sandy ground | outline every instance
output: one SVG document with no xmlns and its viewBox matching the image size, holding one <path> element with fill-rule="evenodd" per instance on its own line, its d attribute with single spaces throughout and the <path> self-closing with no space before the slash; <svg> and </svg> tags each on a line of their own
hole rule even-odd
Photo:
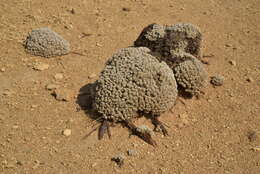
<svg viewBox="0 0 260 174">
<path fill-rule="evenodd" d="M 260 2 L 256 0 L 245 1 L 239 0 L 183 0 L 179 1 L 161 0 L 154 1 L 150 0 L 59 0 L 13 0 L 7 1 L 1 0 L 0 5 L 0 134 L 0 173 L 102 173 L 137 173 L 202 174 L 206 173 L 259 174 L 260 170 L 260 53 L 259 45 L 260 37 Z M 96 80 L 106 61 L 113 53 L 120 49 L 131 45 L 144 27 L 151 23 L 168 24 L 174 24 L 181 22 L 188 22 L 199 26 L 203 33 L 203 54 L 213 56 L 205 59 L 211 64 L 206 66 L 210 76 L 222 74 L 225 78 L 224 85 L 216 88 L 208 84 L 204 94 L 201 98 L 187 100 L 183 99 L 184 103 L 178 102 L 174 108 L 159 118 L 169 125 L 170 136 L 164 137 L 158 133 L 153 137 L 159 145 L 155 148 L 134 136 L 129 137 L 129 131 L 120 125 L 111 128 L 112 134 L 112 139 L 105 138 L 101 142 L 97 138 L 97 131 L 85 138 L 86 134 L 92 130 L 92 125 L 96 123 L 77 105 L 77 98 L 82 87 Z M 41 27 L 49 27 L 61 35 L 71 43 L 72 50 L 83 55 L 72 54 L 48 59 L 34 56 L 25 53 L 22 43 L 30 30 Z M 47 84 L 56 84 L 61 91 L 66 91 L 68 101 L 58 101 L 51 95 L 52 91 L 46 89 Z M 120 168 L 111 158 L 121 154 L 125 156 L 124 165 Z M 40 71 L 33 69 L 36 63 L 44 63 L 50 65 L 47 69 Z M 151 121 L 141 118 L 135 124 L 145 124 L 152 128 Z M 65 136 L 61 133 L 66 129 L 71 129 L 71 136 Z M 127 156 L 127 150 L 133 150 L 138 153 L 133 156 Z M 63 78 L 54 78 L 59 73 L 63 74 Z"/>
</svg>

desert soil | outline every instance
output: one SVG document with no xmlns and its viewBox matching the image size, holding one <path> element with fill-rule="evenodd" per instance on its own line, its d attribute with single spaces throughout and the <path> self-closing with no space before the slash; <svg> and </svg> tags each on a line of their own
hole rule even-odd
<svg viewBox="0 0 260 174">
<path fill-rule="evenodd" d="M 0 5 L 0 135 L 0 173 L 101 173 L 137 173 L 202 174 L 206 173 L 255 174 L 260 174 L 260 48 L 260 0 L 243 1 L 239 0 L 181 0 L 177 1 L 163 0 L 111 0 L 62 0 L 58 1 L 50 0 L 17 0 L 7 1 L 1 0 Z M 156 132 L 154 138 L 159 146 L 155 147 L 147 144 L 135 136 L 129 137 L 130 131 L 118 124 L 111 128 L 112 140 L 107 137 L 100 141 L 97 138 L 97 130 L 89 136 L 85 137 L 98 123 L 92 120 L 89 113 L 82 110 L 78 103 L 80 89 L 96 80 L 106 61 L 112 54 L 121 48 L 131 46 L 144 27 L 151 23 L 168 24 L 175 24 L 180 22 L 191 23 L 200 27 L 203 34 L 203 54 L 210 65 L 205 65 L 210 76 L 221 75 L 225 77 L 224 84 L 218 87 L 214 87 L 209 83 L 204 90 L 205 94 L 198 99 L 182 99 L 177 102 L 175 107 L 161 116 L 160 120 L 168 125 L 169 136 L 165 137 Z M 70 42 L 72 51 L 80 54 L 72 53 L 61 57 L 45 58 L 30 55 L 25 52 L 22 44 L 28 34 L 33 28 L 48 27 L 61 35 Z M 111 158 L 120 154 L 124 156 L 124 165 L 120 168 Z M 142 118 L 134 121 L 136 125 L 144 124 L 154 128 L 149 120 Z M 127 155 L 128 149 L 137 153 L 132 156 Z M 54 88 L 57 88 L 57 99 L 52 95 Z M 50 90 L 45 88 L 49 85 Z"/>
</svg>

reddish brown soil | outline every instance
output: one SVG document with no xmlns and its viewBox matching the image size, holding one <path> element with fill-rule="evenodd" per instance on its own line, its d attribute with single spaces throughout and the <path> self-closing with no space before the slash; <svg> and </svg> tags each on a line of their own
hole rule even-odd
<svg viewBox="0 0 260 174">
<path fill-rule="evenodd" d="M 5 1 L 1 0 L 0 5 L 0 127 L 0 173 L 133 173 L 203 174 L 205 173 L 256 174 L 260 173 L 260 134 L 260 43 L 260 4 L 258 0 L 243 1 L 239 0 L 184 0 L 180 1 L 160 0 L 114 0 L 110 1 L 102 0 L 62 0 L 58 1 L 50 0 L 15 0 Z M 210 76 L 219 74 L 225 77 L 224 86 L 213 88 L 209 83 L 205 91 L 205 95 L 199 99 L 183 100 L 185 104 L 178 102 L 171 111 L 161 116 L 161 120 L 169 125 L 170 136 L 164 138 L 158 133 L 153 137 L 159 145 L 155 148 L 145 143 L 135 136 L 129 137 L 129 131 L 120 125 L 111 128 L 112 134 L 112 139 L 105 138 L 101 141 L 97 141 L 97 132 L 84 139 L 85 135 L 92 129 L 93 121 L 84 111 L 77 112 L 78 105 L 76 101 L 80 88 L 96 80 L 106 61 L 113 53 L 120 49 L 131 45 L 144 27 L 151 23 L 168 24 L 174 24 L 181 22 L 188 22 L 199 26 L 203 33 L 203 55 L 214 55 L 207 59 L 211 64 L 206 67 Z M 41 27 L 49 27 L 61 35 L 71 43 L 73 51 L 80 53 L 84 55 L 71 54 L 64 56 L 47 59 L 30 55 L 25 53 L 22 43 L 29 31 Z M 67 89 L 69 102 L 57 101 L 45 87 L 49 83 L 59 84 L 61 90 Z M 110 159 L 117 154 L 125 155 L 125 164 L 120 168 Z M 42 62 L 51 65 L 47 70 L 37 71 L 32 68 L 35 62 Z M 150 120 L 143 119 L 135 120 L 135 124 L 145 124 L 152 128 Z M 127 149 L 134 149 L 139 153 L 135 156 L 127 156 Z M 70 136 L 62 136 L 62 131 L 67 128 L 73 132 Z M 53 78 L 56 73 L 62 73 L 65 78 L 58 80 Z M 82 33 L 91 34 L 84 38 Z M 97 74 L 93 79 L 88 77 Z M 74 15 L 70 9 L 74 9 Z"/>
</svg>

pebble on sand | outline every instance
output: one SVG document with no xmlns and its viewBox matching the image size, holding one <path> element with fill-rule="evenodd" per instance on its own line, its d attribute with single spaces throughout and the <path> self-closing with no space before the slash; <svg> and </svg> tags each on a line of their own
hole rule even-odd
<svg viewBox="0 0 260 174">
<path fill-rule="evenodd" d="M 34 70 L 41 71 L 45 70 L 49 68 L 49 65 L 45 63 L 39 62 L 37 63 L 33 66 L 33 68 Z"/>
<path fill-rule="evenodd" d="M 56 80 L 60 80 L 63 79 L 63 74 L 62 73 L 58 73 L 54 75 L 54 77 Z"/>
<path fill-rule="evenodd" d="M 46 86 L 47 91 L 48 90 L 52 90 L 60 88 L 59 87 L 59 85 L 55 84 L 49 84 L 47 85 Z"/>
<path fill-rule="evenodd" d="M 212 76 L 211 79 L 211 81 L 210 81 L 212 85 L 217 86 L 222 86 L 224 82 L 225 78 L 224 77 L 220 75 L 215 75 L 217 76 Z"/>
<path fill-rule="evenodd" d="M 130 156 L 136 156 L 137 155 L 137 151 L 132 149 L 128 149 L 130 150 L 127 150 L 127 154 Z"/>
<path fill-rule="evenodd" d="M 70 136 L 72 132 L 71 129 L 66 129 L 62 131 L 62 134 L 65 136 Z"/>
<path fill-rule="evenodd" d="M 249 82 L 254 82 L 253 78 L 252 77 L 248 77 L 246 80 Z"/>
<path fill-rule="evenodd" d="M 73 95 L 71 91 L 66 89 L 56 89 L 56 90 L 52 92 L 52 95 L 57 99 L 55 100 L 62 101 L 69 101 L 71 100 Z"/>
<path fill-rule="evenodd" d="M 234 66 L 236 66 L 236 62 L 234 60 L 230 60 L 229 63 Z"/>
<path fill-rule="evenodd" d="M 113 157 L 112 156 L 111 160 L 117 163 L 118 166 L 121 167 L 123 166 L 125 157 L 122 155 L 118 155 Z"/>
<path fill-rule="evenodd" d="M 1 72 L 5 72 L 6 70 L 4 67 L 0 69 Z"/>
<path fill-rule="evenodd" d="M 97 75 L 93 73 L 89 75 L 88 78 L 91 79 L 95 78 L 96 76 Z"/>
</svg>

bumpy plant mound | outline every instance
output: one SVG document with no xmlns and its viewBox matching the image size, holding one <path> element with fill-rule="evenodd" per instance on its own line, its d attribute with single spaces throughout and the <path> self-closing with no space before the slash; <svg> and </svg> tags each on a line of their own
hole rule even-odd
<svg viewBox="0 0 260 174">
<path fill-rule="evenodd" d="M 207 81 L 207 73 L 202 64 L 200 61 L 190 54 L 186 53 L 175 53 L 172 58 L 171 61 L 167 60 L 167 62 L 170 66 L 172 69 L 176 79 L 179 88 L 192 96 L 199 94 L 202 87 L 204 87 Z"/>
<path fill-rule="evenodd" d="M 64 39 L 59 35 L 48 28 L 40 28 L 31 31 L 24 42 L 24 46 L 27 52 L 33 55 L 45 57 L 61 56 L 62 55 L 68 54 L 70 50 L 70 46 L 69 42 Z"/>
<path fill-rule="evenodd" d="M 140 112 L 148 113 L 154 115 L 158 115 L 170 109 L 174 105 L 177 95 L 177 86 L 176 81 L 171 69 L 163 62 L 160 63 L 157 59 L 149 54 L 147 48 L 125 48 L 116 53 L 108 60 L 104 69 L 101 73 L 99 80 L 96 83 L 96 88 L 93 107 L 106 119 L 116 121 L 128 120 L 136 116 Z"/>
<path fill-rule="evenodd" d="M 137 39 L 134 43 L 135 46 L 142 46 L 147 47 L 153 51 L 158 53 L 162 56 L 170 56 L 172 51 L 175 52 L 186 52 L 191 54 L 196 57 L 200 57 L 200 50 L 201 46 L 202 36 L 200 29 L 196 26 L 192 25 L 193 24 L 179 23 L 181 24 L 177 24 L 166 26 L 168 25 L 151 24 L 144 28 L 143 30 Z"/>
</svg>

